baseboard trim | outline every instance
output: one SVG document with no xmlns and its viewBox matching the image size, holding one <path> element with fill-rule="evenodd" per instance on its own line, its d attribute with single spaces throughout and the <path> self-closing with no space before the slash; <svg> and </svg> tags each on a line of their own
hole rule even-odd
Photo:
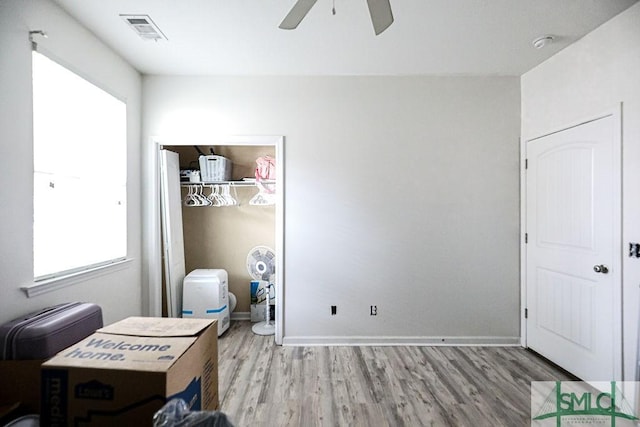
<svg viewBox="0 0 640 427">
<path fill-rule="evenodd" d="M 234 312 L 232 313 L 231 314 L 231 320 L 250 320 L 250 312 Z"/>
<path fill-rule="evenodd" d="M 520 337 L 416 337 L 362 336 L 340 337 L 329 336 L 307 337 L 285 337 L 283 339 L 283 346 L 504 346 L 521 347 Z"/>
</svg>

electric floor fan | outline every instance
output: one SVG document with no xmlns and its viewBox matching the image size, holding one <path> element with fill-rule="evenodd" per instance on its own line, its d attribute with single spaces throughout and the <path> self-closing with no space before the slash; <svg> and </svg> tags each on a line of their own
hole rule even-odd
<svg viewBox="0 0 640 427">
<path fill-rule="evenodd" d="M 252 330 L 257 335 L 275 335 L 275 323 L 271 320 L 270 311 L 270 291 L 275 278 L 275 253 L 271 248 L 264 246 L 256 246 L 249 252 L 246 263 L 248 272 L 253 280 L 266 282 L 264 287 L 265 295 L 265 321 L 260 322 L 253 325 Z"/>
</svg>

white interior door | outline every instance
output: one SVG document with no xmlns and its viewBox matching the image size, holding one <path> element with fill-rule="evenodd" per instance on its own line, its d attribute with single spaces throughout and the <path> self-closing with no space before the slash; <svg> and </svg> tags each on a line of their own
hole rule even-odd
<svg viewBox="0 0 640 427">
<path fill-rule="evenodd" d="M 167 313 L 169 317 L 180 317 L 182 306 L 182 286 L 185 275 L 185 261 L 182 222 L 181 190 L 180 185 L 179 154 L 163 149 L 160 154 L 161 218 L 164 268 L 166 289 Z"/>
<path fill-rule="evenodd" d="M 621 209 L 619 117 L 614 114 L 543 137 L 529 141 L 526 148 L 528 167 L 526 171 L 526 229 L 528 242 L 526 246 L 526 298 L 528 317 L 526 321 L 527 346 L 586 381 L 621 380 L 621 238 L 620 231 Z"/>
</svg>

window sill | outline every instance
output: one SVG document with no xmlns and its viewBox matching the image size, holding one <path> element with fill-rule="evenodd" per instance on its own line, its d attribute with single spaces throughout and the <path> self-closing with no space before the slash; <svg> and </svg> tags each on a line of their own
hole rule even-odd
<svg viewBox="0 0 640 427">
<path fill-rule="evenodd" d="M 35 282 L 31 284 L 20 287 L 29 298 L 60 289 L 81 282 L 97 277 L 112 273 L 116 271 L 123 270 L 133 260 L 130 258 L 126 258 L 121 260 L 108 264 L 95 267 L 90 269 L 72 273 L 62 276 Z"/>
</svg>

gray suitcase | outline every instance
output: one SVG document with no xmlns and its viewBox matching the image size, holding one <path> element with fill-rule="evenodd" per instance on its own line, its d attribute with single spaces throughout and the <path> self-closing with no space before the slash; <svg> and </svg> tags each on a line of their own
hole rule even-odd
<svg viewBox="0 0 640 427">
<path fill-rule="evenodd" d="M 46 359 L 51 357 L 60 351 L 76 343 L 90 335 L 103 326 L 102 311 L 98 305 L 90 303 L 73 302 L 58 305 L 31 313 L 0 326 L 0 360 L 23 360 Z"/>
</svg>

